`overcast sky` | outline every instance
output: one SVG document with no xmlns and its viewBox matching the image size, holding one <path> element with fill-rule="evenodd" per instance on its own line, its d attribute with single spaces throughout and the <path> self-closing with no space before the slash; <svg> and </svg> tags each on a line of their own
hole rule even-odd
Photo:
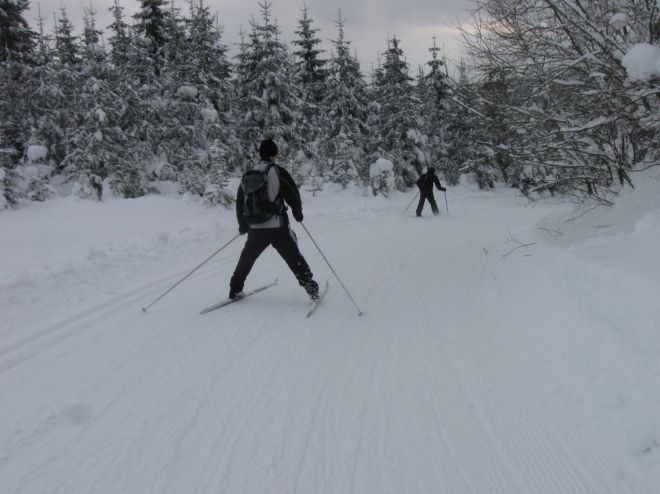
<svg viewBox="0 0 660 494">
<path fill-rule="evenodd" d="M 377 57 L 385 50 L 387 37 L 395 34 L 401 41 L 401 46 L 411 66 L 411 74 L 416 75 L 418 65 L 427 62 L 429 55 L 428 49 L 435 34 L 439 46 L 443 47 L 449 59 L 460 58 L 460 41 L 455 26 L 467 17 L 466 11 L 473 5 L 470 0 L 305 0 L 320 36 L 324 41 L 324 48 L 329 49 L 328 40 L 336 37 L 335 23 L 340 8 L 345 21 L 345 33 L 360 61 L 366 76 L 370 73 L 372 64 L 377 64 Z M 220 24 L 224 27 L 223 42 L 231 48 L 231 53 L 236 53 L 232 45 L 238 41 L 238 33 L 241 25 L 247 28 L 252 15 L 258 16 L 260 11 L 256 0 L 205 0 L 204 4 L 219 14 Z M 59 8 L 64 6 L 77 31 L 81 30 L 84 7 L 90 8 L 90 0 L 40 0 L 39 5 L 49 31 L 53 29 L 53 14 L 59 15 Z M 273 0 L 272 10 L 285 40 L 289 41 L 293 38 L 304 0 Z M 97 27 L 104 29 L 112 22 L 108 9 L 114 0 L 91 0 L 91 4 L 97 12 Z M 137 11 L 139 0 L 120 0 L 120 5 L 124 7 L 127 24 L 131 22 L 130 16 Z M 38 3 L 33 0 L 26 19 L 36 26 Z M 174 0 L 174 6 L 180 8 L 187 16 L 188 4 L 183 0 Z"/>
</svg>

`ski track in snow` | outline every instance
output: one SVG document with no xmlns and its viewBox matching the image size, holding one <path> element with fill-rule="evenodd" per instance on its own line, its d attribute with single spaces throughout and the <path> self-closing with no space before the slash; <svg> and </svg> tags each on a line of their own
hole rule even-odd
<svg viewBox="0 0 660 494">
<path fill-rule="evenodd" d="M 557 266 L 556 273 L 546 268 L 563 260 L 564 252 L 559 246 L 537 245 L 508 254 L 516 245 L 506 242 L 509 227 L 515 239 L 540 242 L 535 227 L 548 208 L 521 207 L 513 193 L 463 193 L 452 205 L 452 216 L 413 218 L 399 214 L 408 201 L 377 211 L 306 213 L 306 224 L 366 314 L 361 318 L 300 227 L 294 226 L 303 252 L 321 285 L 327 278 L 333 286 L 312 319 L 304 318 L 310 302 L 272 248 L 255 265 L 246 289 L 280 278 L 278 286 L 201 317 L 199 310 L 226 296 L 228 281 L 244 240 L 244 236 L 145 314 L 139 310 L 187 272 L 161 264 L 162 276 L 151 265 L 129 277 L 107 275 L 115 296 L 93 299 L 86 308 L 56 307 L 57 294 L 43 293 L 43 306 L 33 307 L 23 332 L 7 331 L 0 348 L 0 492 L 317 493 L 651 493 L 654 485 L 612 450 L 624 427 L 611 432 L 612 422 L 589 420 L 594 406 L 569 399 L 595 379 L 576 357 L 588 351 L 598 370 L 607 368 L 608 356 L 630 351 L 630 361 L 637 357 L 632 346 L 622 350 L 618 334 L 599 327 L 584 334 L 579 330 L 597 323 L 571 292 L 570 272 Z M 81 273 L 79 282 L 95 288 L 99 280 Z M 23 329 L 14 313 L 11 329 Z M 211 241 L 196 247 L 212 251 Z M 494 221 L 492 210 L 507 219 Z M 564 355 L 566 340 L 574 346 Z"/>
</svg>

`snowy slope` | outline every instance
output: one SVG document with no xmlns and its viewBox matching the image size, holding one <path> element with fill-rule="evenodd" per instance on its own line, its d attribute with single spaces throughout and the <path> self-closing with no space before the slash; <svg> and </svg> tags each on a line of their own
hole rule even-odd
<svg viewBox="0 0 660 494">
<path fill-rule="evenodd" d="M 280 277 L 278 286 L 221 310 L 201 316 L 199 310 L 223 298 L 244 237 L 237 241 L 145 314 L 140 310 L 236 233 L 233 212 L 205 208 L 185 199 L 163 197 L 95 204 L 64 201 L 0 215 L 0 450 L 0 492 L 345 493 L 652 493 L 660 483 L 660 338 L 658 334 L 660 282 L 660 205 L 657 201 L 658 177 L 649 174 L 636 193 L 622 197 L 615 209 L 598 209 L 580 217 L 567 204 L 539 203 L 531 205 L 508 189 L 480 193 L 465 185 L 448 190 L 450 216 L 416 218 L 400 214 L 413 195 L 385 199 L 363 197 L 359 190 L 327 190 L 314 197 L 304 194 L 305 223 L 365 313 L 361 318 L 300 226 L 295 226 L 300 245 L 319 281 L 331 281 L 329 294 L 312 319 L 304 319 L 310 303 L 274 250 L 266 251 L 248 280 L 247 289 Z"/>
</svg>

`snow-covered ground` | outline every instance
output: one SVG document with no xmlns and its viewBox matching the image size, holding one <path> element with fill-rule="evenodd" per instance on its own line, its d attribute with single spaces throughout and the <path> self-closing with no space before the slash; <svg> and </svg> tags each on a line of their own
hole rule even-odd
<svg viewBox="0 0 660 494">
<path fill-rule="evenodd" d="M 637 191 L 626 191 L 613 209 L 577 210 L 558 200 L 530 204 L 509 188 L 482 193 L 467 185 L 448 189 L 450 216 L 414 218 L 413 205 L 406 216 L 401 214 L 413 193 L 387 199 L 366 197 L 358 190 L 327 189 L 314 197 L 304 193 L 305 223 L 363 310 L 361 318 L 300 225 L 294 225 L 302 249 L 319 280 L 332 283 L 327 298 L 311 319 L 304 318 L 310 302 L 276 253 L 270 248 L 254 267 L 246 289 L 280 278 L 277 286 L 227 308 L 201 316 L 199 310 L 223 298 L 245 237 L 241 237 L 146 313 L 140 310 L 236 233 L 235 214 L 179 197 L 151 197 L 95 203 L 61 199 L 0 215 L 0 493 L 438 493 L 660 493 L 660 174 L 656 170 L 639 179 Z"/>
</svg>

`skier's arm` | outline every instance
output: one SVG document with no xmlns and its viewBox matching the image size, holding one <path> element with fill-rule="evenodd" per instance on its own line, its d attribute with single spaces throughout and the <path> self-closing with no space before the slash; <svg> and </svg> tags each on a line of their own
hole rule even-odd
<svg viewBox="0 0 660 494">
<path fill-rule="evenodd" d="M 299 190 L 290 174 L 282 167 L 278 167 L 280 184 L 280 193 L 287 204 L 291 207 L 294 218 L 299 221 L 302 221 L 302 209 L 302 204 Z"/>
<path fill-rule="evenodd" d="M 437 176 L 435 176 L 434 179 L 435 184 L 438 190 L 444 191 L 446 190 L 441 184 Z"/>
<path fill-rule="evenodd" d="M 246 233 L 248 229 L 248 225 L 244 220 L 243 214 L 244 208 L 244 195 L 243 191 L 242 186 L 239 185 L 236 198 L 236 213 L 237 219 L 239 226 L 239 231 L 242 235 L 242 233 Z"/>
</svg>

